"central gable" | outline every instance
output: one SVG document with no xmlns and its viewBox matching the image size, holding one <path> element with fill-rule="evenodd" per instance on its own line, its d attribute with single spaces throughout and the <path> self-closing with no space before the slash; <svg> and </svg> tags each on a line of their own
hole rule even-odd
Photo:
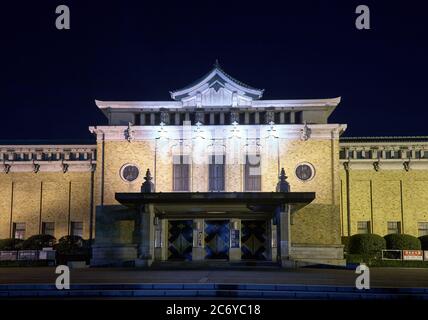
<svg viewBox="0 0 428 320">
<path fill-rule="evenodd" d="M 229 106 L 234 107 L 251 105 L 251 101 L 256 100 L 261 98 L 264 90 L 253 88 L 235 79 L 222 70 L 217 61 L 213 69 L 203 77 L 197 81 L 179 90 L 172 91 L 171 94 L 172 99 L 183 102 L 183 106 L 206 107 L 218 107 Z"/>
</svg>

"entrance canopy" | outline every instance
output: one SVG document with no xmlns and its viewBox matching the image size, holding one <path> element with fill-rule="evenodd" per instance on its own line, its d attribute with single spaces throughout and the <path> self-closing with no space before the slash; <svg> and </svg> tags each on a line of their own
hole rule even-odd
<svg viewBox="0 0 428 320">
<path fill-rule="evenodd" d="M 184 192 L 158 192 L 156 193 L 116 193 L 115 197 L 118 202 L 128 207 L 137 208 L 143 205 L 153 205 L 155 214 L 160 217 L 190 218 L 201 217 L 207 218 L 232 215 L 238 218 L 241 216 L 258 218 L 272 216 L 277 208 L 287 204 L 291 206 L 291 212 L 297 211 L 311 202 L 315 199 L 315 192 Z"/>
</svg>

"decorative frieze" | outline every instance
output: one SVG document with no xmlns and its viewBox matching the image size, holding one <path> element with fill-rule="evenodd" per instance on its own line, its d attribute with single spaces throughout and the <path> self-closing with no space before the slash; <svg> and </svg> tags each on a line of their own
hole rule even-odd
<svg viewBox="0 0 428 320">
<path fill-rule="evenodd" d="M 95 165 L 96 157 L 96 145 L 45 145 L 41 146 L 37 145 L 8 145 L 6 146 L 0 146 L 0 158 L 3 172 L 7 173 L 20 172 L 32 172 L 36 173 L 41 172 L 82 172 L 91 170 L 91 164 Z"/>
</svg>

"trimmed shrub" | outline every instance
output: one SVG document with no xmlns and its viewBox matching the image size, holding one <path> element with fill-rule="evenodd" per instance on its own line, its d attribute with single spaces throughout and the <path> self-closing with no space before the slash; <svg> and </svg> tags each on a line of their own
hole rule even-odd
<svg viewBox="0 0 428 320">
<path fill-rule="evenodd" d="M 4 251 L 11 250 L 18 250 L 22 248 L 22 244 L 24 241 L 20 239 L 6 238 L 8 239 L 0 239 L 0 250 L 6 250 Z"/>
<path fill-rule="evenodd" d="M 389 234 L 384 237 L 386 244 L 387 249 L 394 250 L 420 250 L 421 248 L 421 243 L 418 238 L 415 237 L 407 234 Z"/>
<path fill-rule="evenodd" d="M 89 251 L 89 246 L 87 245 L 87 241 L 78 236 L 74 236 L 70 235 L 71 236 L 65 236 L 59 239 L 58 243 L 55 247 L 56 251 L 57 249 L 58 254 L 67 255 L 72 255 L 87 254 Z"/>
<path fill-rule="evenodd" d="M 341 242 L 343 246 L 344 244 L 344 252 L 347 252 L 345 253 L 349 252 L 349 237 L 347 236 L 342 236 L 341 238 Z"/>
<path fill-rule="evenodd" d="M 380 251 L 386 248 L 386 243 L 385 239 L 378 235 L 374 234 L 357 234 L 350 237 L 348 245 L 349 253 L 352 254 L 358 254 L 366 256 L 374 256 L 380 253 Z"/>
<path fill-rule="evenodd" d="M 428 250 L 428 235 L 424 235 L 426 236 L 422 236 L 418 238 L 420 241 L 421 245 L 421 249 L 424 250 Z"/>
<path fill-rule="evenodd" d="M 52 247 L 54 246 L 56 241 L 55 237 L 54 237 L 50 235 L 45 235 L 39 234 L 41 235 L 35 235 L 30 237 L 24 241 L 22 245 L 22 249 L 27 250 L 41 250 L 46 247 Z"/>
</svg>

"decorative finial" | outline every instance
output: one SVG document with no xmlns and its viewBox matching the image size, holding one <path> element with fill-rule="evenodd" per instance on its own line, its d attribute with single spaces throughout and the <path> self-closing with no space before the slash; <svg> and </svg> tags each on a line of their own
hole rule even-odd
<svg viewBox="0 0 428 320">
<path fill-rule="evenodd" d="M 141 187 L 141 192 L 144 193 L 150 193 L 154 192 L 154 183 L 150 181 L 153 179 L 151 175 L 151 173 L 149 169 L 147 169 L 146 174 L 144 178 L 145 181 L 143 183 Z"/>
<path fill-rule="evenodd" d="M 217 59 L 216 58 L 214 65 L 215 66 L 213 67 L 220 68 L 219 60 Z"/>
<path fill-rule="evenodd" d="M 146 176 L 144 178 L 145 181 L 151 181 L 153 179 L 151 175 L 150 169 L 147 169 L 146 174 Z"/>
<path fill-rule="evenodd" d="M 287 183 L 287 179 L 288 177 L 286 176 L 284 168 L 282 168 L 279 177 L 279 181 L 277 185 L 276 190 L 278 192 L 288 192 L 290 191 L 290 187 L 288 181 Z"/>
</svg>

